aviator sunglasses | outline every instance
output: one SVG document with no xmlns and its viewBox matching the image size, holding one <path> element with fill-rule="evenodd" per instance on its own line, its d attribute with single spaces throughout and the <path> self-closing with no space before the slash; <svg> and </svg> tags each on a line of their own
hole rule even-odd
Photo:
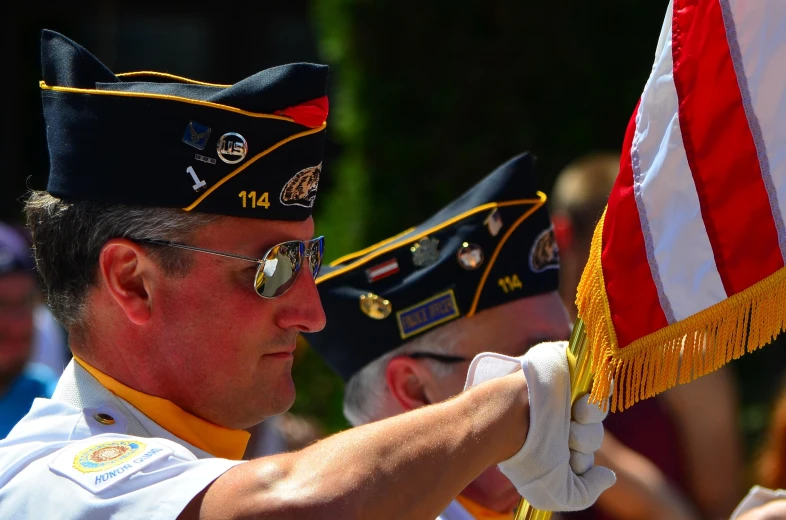
<svg viewBox="0 0 786 520">
<path fill-rule="evenodd" d="M 254 290 L 260 296 L 267 299 L 279 297 L 288 291 L 296 280 L 304 260 L 307 260 L 312 277 L 316 279 L 322 263 L 325 237 L 321 236 L 307 241 L 289 241 L 278 244 L 272 247 L 259 259 L 234 254 L 215 251 L 188 245 L 161 240 L 149 239 L 135 240 L 140 243 L 171 247 L 210 254 L 223 257 L 241 260 L 258 264 L 257 270 L 254 279 Z"/>
</svg>

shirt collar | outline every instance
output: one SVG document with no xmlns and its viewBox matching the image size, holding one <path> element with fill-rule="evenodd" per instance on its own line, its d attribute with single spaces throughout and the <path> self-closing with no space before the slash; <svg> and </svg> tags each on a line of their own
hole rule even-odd
<svg viewBox="0 0 786 520">
<path fill-rule="evenodd" d="M 143 393 L 127 386 L 100 371 L 74 355 L 74 360 L 111 392 L 129 403 L 172 434 L 198 448 L 216 457 L 238 460 L 242 459 L 250 437 L 249 433 L 243 430 L 234 430 L 209 422 L 186 411 L 168 400 Z"/>
</svg>

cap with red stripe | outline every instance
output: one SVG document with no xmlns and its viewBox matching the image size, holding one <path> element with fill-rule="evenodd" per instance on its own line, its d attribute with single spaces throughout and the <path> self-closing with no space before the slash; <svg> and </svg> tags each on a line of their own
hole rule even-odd
<svg viewBox="0 0 786 520">
<path fill-rule="evenodd" d="M 120 204 L 182 208 L 183 210 L 271 220 L 305 220 L 312 214 L 321 170 L 328 103 L 325 93 L 328 69 L 325 65 L 298 63 L 269 68 L 231 85 L 207 83 L 165 73 L 147 71 L 115 74 L 84 48 L 59 33 L 44 30 L 41 39 L 43 78 L 40 82 L 50 159 L 50 172 L 47 191 L 58 198 Z"/>
</svg>

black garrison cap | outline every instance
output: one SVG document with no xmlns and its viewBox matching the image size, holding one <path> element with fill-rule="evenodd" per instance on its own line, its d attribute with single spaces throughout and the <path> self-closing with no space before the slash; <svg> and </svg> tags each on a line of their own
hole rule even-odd
<svg viewBox="0 0 786 520">
<path fill-rule="evenodd" d="M 43 79 L 40 83 L 50 161 L 50 173 L 47 191 L 58 198 L 133 205 L 181 208 L 185 210 L 242 217 L 281 220 L 305 220 L 312 212 L 321 168 L 328 103 L 326 95 L 327 66 L 300 62 L 267 69 L 231 85 L 209 84 L 159 72 L 134 72 L 116 75 L 84 48 L 59 33 L 43 30 L 41 43 Z"/>
<path fill-rule="evenodd" d="M 533 157 L 522 153 L 502 165 L 457 199 L 421 224 L 387 240 L 339 259 L 324 268 L 316 281 L 327 318 L 327 325 L 321 332 L 305 334 L 304 338 L 345 381 L 369 363 L 413 338 L 462 316 L 469 317 L 480 311 L 515 300 L 556 290 L 558 285 L 559 256 L 544 194 L 535 189 Z"/>
</svg>

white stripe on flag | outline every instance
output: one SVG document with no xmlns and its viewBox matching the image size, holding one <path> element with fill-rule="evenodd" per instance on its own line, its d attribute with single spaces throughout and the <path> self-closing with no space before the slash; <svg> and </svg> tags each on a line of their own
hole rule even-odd
<svg viewBox="0 0 786 520">
<path fill-rule="evenodd" d="M 736 42 L 730 41 L 732 53 L 738 78 L 743 74 L 743 99 L 750 104 L 745 107 L 759 156 L 763 180 L 768 191 L 782 255 L 786 262 L 786 229 L 783 218 L 786 213 L 786 96 L 783 91 L 783 75 L 786 70 L 786 32 L 782 24 L 786 17 L 786 0 L 721 0 L 728 35 L 736 33 Z"/>
<path fill-rule="evenodd" d="M 656 59 L 652 74 L 643 92 L 636 125 L 632 154 L 637 205 L 640 211 L 648 257 L 663 309 L 669 322 L 679 321 L 727 298 L 716 264 L 708 235 L 702 221 L 698 197 L 685 152 L 677 113 L 678 97 L 673 80 L 672 37 L 670 28 Z M 663 136 L 653 140 L 652 136 Z"/>
</svg>

